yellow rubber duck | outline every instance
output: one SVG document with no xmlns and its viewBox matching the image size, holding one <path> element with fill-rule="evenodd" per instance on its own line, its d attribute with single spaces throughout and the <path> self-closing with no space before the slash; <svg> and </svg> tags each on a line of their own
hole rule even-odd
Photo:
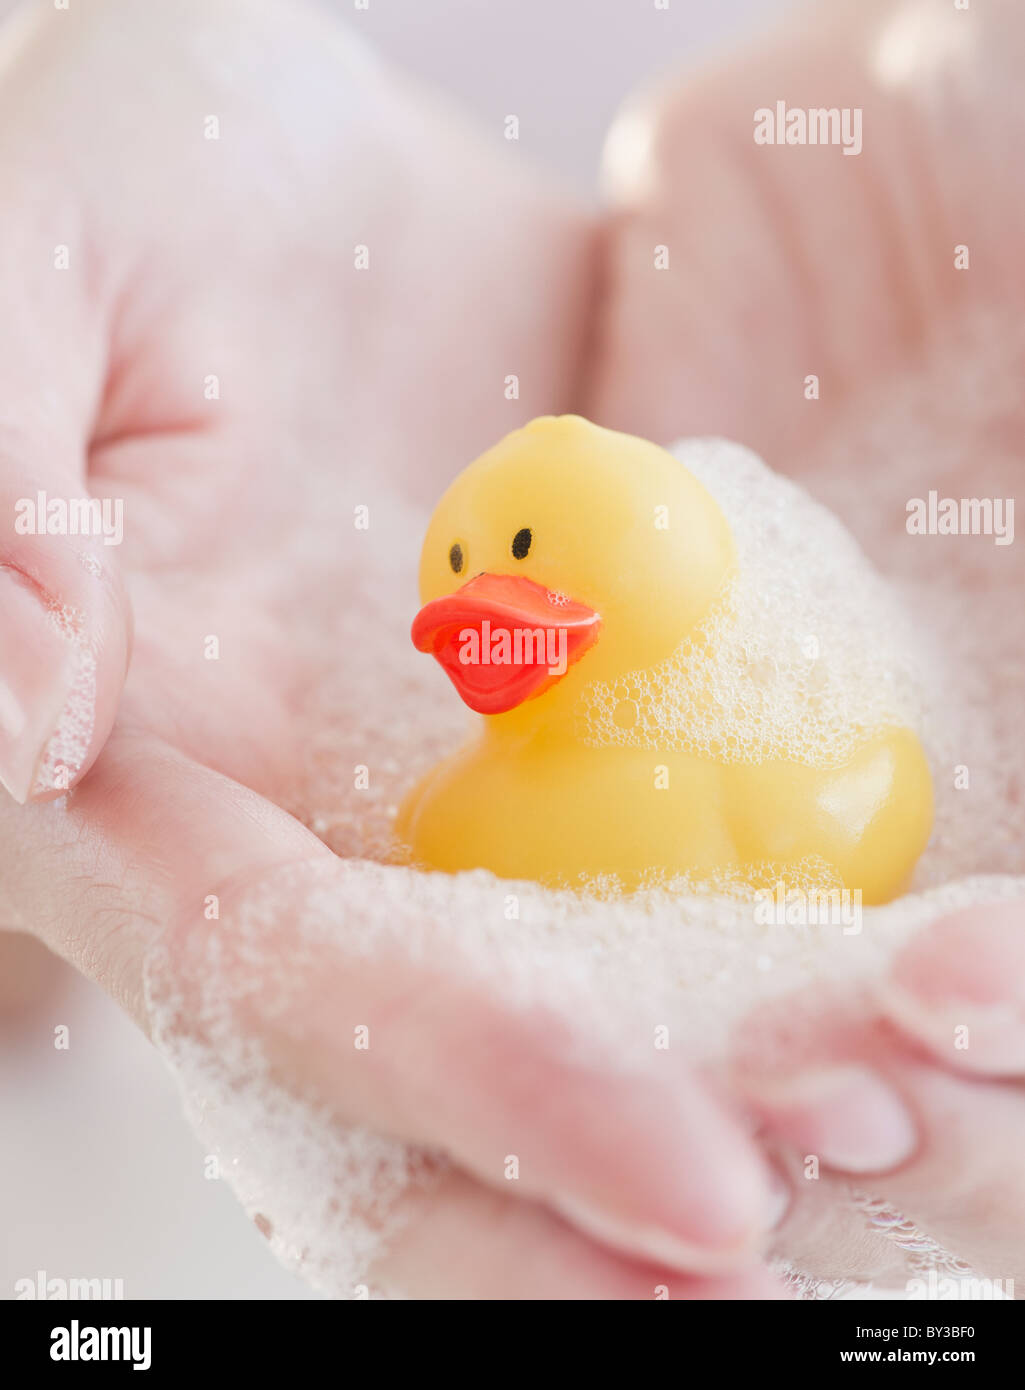
<svg viewBox="0 0 1025 1390">
<path fill-rule="evenodd" d="M 436 657 L 469 707 L 484 716 L 471 740 L 427 774 L 401 807 L 396 830 L 413 863 L 450 873 L 482 866 L 503 878 L 530 879 L 552 886 L 613 885 L 625 892 L 660 881 L 732 879 L 755 888 L 771 887 L 788 865 L 825 864 L 833 883 L 861 893 L 864 904 L 885 902 L 903 891 L 931 832 L 933 787 L 924 753 L 912 730 L 893 727 L 870 732 L 843 766 L 821 767 L 774 757 L 739 760 L 625 746 L 596 747 L 580 733 L 580 696 L 597 681 L 612 682 L 664 662 L 699 627 L 735 571 L 736 549 L 727 521 L 712 495 L 672 454 L 642 439 L 603 429 L 577 416 L 542 417 L 505 437 L 462 472 L 445 492 L 429 524 L 420 565 L 421 608 L 411 628 L 415 647 Z M 652 523 L 660 508 L 673 522 L 662 530 Z"/>
</svg>

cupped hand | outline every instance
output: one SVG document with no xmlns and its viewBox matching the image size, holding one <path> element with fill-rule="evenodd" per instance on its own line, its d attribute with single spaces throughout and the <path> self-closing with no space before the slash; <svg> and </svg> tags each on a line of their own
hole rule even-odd
<svg viewBox="0 0 1025 1390">
<path fill-rule="evenodd" d="M 113 3 L 22 15 L 3 32 L 0 165 L 7 209 L 0 248 L 4 326 L 0 348 L 4 704 L 0 710 L 0 866 L 4 926 L 28 929 L 104 986 L 148 1028 L 143 965 L 160 942 L 161 980 L 184 1000 L 183 1033 L 202 1033 L 195 1003 L 213 939 L 230 958 L 238 903 L 284 867 L 298 879 L 259 962 L 240 949 L 231 982 L 251 1002 L 292 984 L 293 1019 L 239 1004 L 233 1019 L 289 1087 L 348 1125 L 380 1132 L 454 1159 L 427 1192 L 399 1195 L 407 1221 L 370 1277 L 414 1294 L 650 1297 L 664 1284 L 679 1296 L 773 1293 L 759 1270 L 737 1273 L 772 1220 L 769 1172 L 727 1109 L 688 1077 L 616 1077 L 574 1037 L 430 963 L 394 955 L 356 960 L 330 943 L 299 954 L 304 876 L 337 875 L 334 900 L 362 908 L 339 858 L 294 816 L 338 800 L 337 773 L 308 754 L 325 743 L 323 690 L 335 669 L 374 659 L 352 639 L 352 610 L 372 601 L 365 573 L 409 577 L 404 607 L 366 618 L 404 628 L 414 597 L 406 509 L 432 496 L 458 466 L 508 427 L 569 401 L 592 268 L 593 232 L 581 214 L 470 138 L 432 98 L 398 86 L 342 28 L 298 6 L 223 2 L 166 7 Z M 24 524 L 26 498 L 44 514 L 90 496 L 108 504 L 110 538 Z M 502 1168 L 510 1148 L 525 1156 L 515 1200 Z M 375 1047 L 354 1052 L 353 1027 L 369 1026 Z"/>
<path fill-rule="evenodd" d="M 339 789 L 305 757 L 323 734 L 309 722 L 333 666 L 358 660 L 341 614 L 364 597 L 355 506 L 403 537 L 403 499 L 424 500 L 478 448 L 537 411 L 570 407 L 658 439 L 714 431 L 742 439 L 842 509 L 855 460 L 874 501 L 851 524 L 891 569 L 918 574 L 931 543 L 907 550 L 903 501 L 931 486 L 953 489 L 984 438 L 985 492 L 1007 492 L 1022 424 L 1017 393 L 998 385 L 1019 361 L 1014 260 L 1022 208 L 983 137 L 1012 142 L 1014 23 L 971 12 L 972 36 L 934 36 L 915 7 L 857 6 L 808 21 L 808 37 L 658 97 L 653 117 L 619 129 L 631 174 L 603 240 L 602 301 L 585 340 L 595 247 L 581 216 L 469 141 L 445 114 L 397 89 L 341 33 L 311 14 L 230 5 L 196 8 L 192 22 L 144 27 L 125 5 L 32 19 L 6 38 L 22 55 L 5 80 L 0 155 L 18 219 L 5 224 L 4 291 L 13 331 L 4 336 L 4 509 L 37 492 L 124 500 L 125 543 L 116 549 L 61 536 L 4 537 L 13 689 L 1 712 L 0 774 L 24 808 L 3 807 L 5 921 L 34 929 L 142 1017 L 142 963 L 161 934 L 184 999 L 203 977 L 209 897 L 229 929 L 239 901 L 281 866 L 335 873 L 330 851 L 287 812 L 329 806 Z M 458 1161 L 428 1196 L 410 1196 L 407 1234 L 393 1246 L 391 1275 L 413 1294 L 437 1287 L 442 1250 L 454 1293 L 549 1294 L 762 1293 L 773 1287 L 758 1271 L 727 1280 L 668 1275 L 668 1265 L 716 1272 L 753 1255 L 771 1217 L 768 1174 L 728 1109 L 686 1076 L 617 1079 L 555 1026 L 532 1028 L 505 1002 L 416 961 L 357 962 L 327 946 L 296 972 L 286 910 L 276 951 L 250 968 L 249 999 L 283 972 L 307 983 L 305 1029 L 244 1015 L 277 1067 L 353 1123 L 445 1151 Z M 790 104 L 864 107 L 865 151 L 754 146 L 751 114 L 784 96 Z M 399 1038 L 393 1056 L 354 1071 L 348 1026 L 357 1009 Z M 983 425 L 948 383 L 981 350 L 998 381 Z M 1018 563 L 1010 547 L 957 575 L 977 595 L 1004 593 Z M 496 1173 L 510 1132 L 537 1149 L 518 1207 Z M 896 458 L 882 446 L 906 386 L 913 443 Z M 976 868 L 1014 867 L 1014 840 L 980 846 Z M 973 269 L 958 278 L 954 248 L 967 242 Z"/>
</svg>

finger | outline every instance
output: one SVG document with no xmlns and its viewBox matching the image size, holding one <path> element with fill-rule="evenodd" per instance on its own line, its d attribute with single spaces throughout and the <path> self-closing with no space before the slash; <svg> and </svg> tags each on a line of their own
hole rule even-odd
<svg viewBox="0 0 1025 1390">
<path fill-rule="evenodd" d="M 844 1005 L 832 1000 L 828 1011 L 808 1017 L 771 1069 L 745 1063 L 742 1085 L 771 1139 L 834 1176 L 856 1181 L 858 1187 L 893 1206 L 937 1245 L 990 1277 L 1017 1278 L 1022 1274 L 1021 1253 L 1025 1246 L 1025 1184 L 1021 1179 L 1019 1155 L 1025 1139 L 1025 1099 L 1019 1087 L 1004 1082 L 962 1078 L 923 1061 L 921 1048 L 904 1040 L 866 999 Z"/>
<path fill-rule="evenodd" d="M 307 855 L 330 855 L 325 846 L 294 819 L 245 787 L 199 765 L 146 733 L 117 726 L 93 769 L 62 800 L 21 807 L 0 803 L 0 919 L 8 926 L 32 933 L 82 973 L 100 983 L 144 1028 L 148 1027 L 143 985 L 143 960 L 164 929 L 180 917 L 203 911 L 205 890 L 230 875 L 255 876 L 277 863 L 298 861 Z"/>
<path fill-rule="evenodd" d="M 880 991 L 882 1009 L 889 1022 L 941 1063 L 958 1070 L 997 1076 L 1025 1078 L 1025 900 L 968 908 L 939 922 L 904 950 Z"/>
<path fill-rule="evenodd" d="M 905 1228 L 883 1224 L 866 1213 L 863 1195 L 851 1179 L 819 1168 L 812 1155 L 795 1149 L 783 1150 L 764 1133 L 761 1138 L 789 1184 L 791 1199 L 771 1241 L 770 1252 L 774 1265 L 781 1262 L 786 1271 L 788 1286 L 824 1283 L 834 1286 L 861 1283 L 889 1289 L 903 1286 L 908 1273 L 907 1253 L 900 1241 Z"/>
<path fill-rule="evenodd" d="M 895 1208 L 927 1237 L 940 1259 L 946 1251 L 986 1277 L 1014 1280 L 1020 1287 L 1025 1271 L 1025 1185 L 1022 1181 L 1020 1156 L 1025 1139 L 1025 1100 L 1019 1091 L 1005 1085 L 960 1079 L 897 1052 L 878 1054 L 873 1063 L 881 1080 L 901 1100 L 917 1134 L 913 1153 L 893 1170 L 861 1177 L 859 1185 Z M 782 1115 L 773 1126 L 776 1136 L 798 1142 L 804 1149 L 829 1148 L 834 1140 L 829 1119 L 815 1118 L 810 1129 L 806 1118 Z"/>
<path fill-rule="evenodd" d="M 559 1204 L 604 1241 L 687 1267 L 724 1269 L 744 1261 L 764 1240 L 780 1208 L 771 1175 L 741 1126 L 697 1079 L 659 1066 L 653 1050 L 626 1066 L 586 1012 L 579 1022 L 545 1003 L 531 1005 L 503 994 L 501 960 L 474 967 L 461 946 L 480 934 L 474 912 L 447 878 L 438 883 L 429 909 L 417 896 L 410 871 L 347 866 L 286 814 L 245 789 L 144 738 L 118 731 L 90 776 L 59 806 L 31 807 L 35 843 L 50 842 L 33 867 L 15 862 L 12 886 L 52 945 L 148 1021 L 143 1001 L 142 961 L 164 931 L 149 987 L 157 1000 L 204 1036 L 248 1041 L 261 1050 L 275 1076 L 310 1089 L 342 1119 L 415 1143 L 438 1144 L 487 1183 L 505 1186 L 505 1159 L 518 1156 L 521 1192 Z M 60 885 L 49 884 L 45 865 L 59 858 L 64 867 Z M 77 901 L 65 889 L 79 876 L 92 884 Z M 355 1030 L 366 1026 L 373 1041 L 367 1050 L 354 1047 Z M 424 950 L 425 927 L 437 938 L 436 951 Z M 382 950 L 364 949 L 380 927 Z"/>
</svg>

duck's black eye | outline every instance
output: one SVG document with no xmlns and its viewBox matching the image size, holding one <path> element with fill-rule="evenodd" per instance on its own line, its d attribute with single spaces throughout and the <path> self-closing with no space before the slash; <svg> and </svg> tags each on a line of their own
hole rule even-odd
<svg viewBox="0 0 1025 1390">
<path fill-rule="evenodd" d="M 449 553 L 449 563 L 454 573 L 460 573 L 464 565 L 464 556 L 462 546 L 458 543 L 454 543 L 451 547 Z"/>
<path fill-rule="evenodd" d="M 532 541 L 532 532 L 530 528 L 523 528 L 516 533 L 513 539 L 511 548 L 513 557 L 517 559 L 522 559 L 526 557 L 530 549 Z"/>
</svg>

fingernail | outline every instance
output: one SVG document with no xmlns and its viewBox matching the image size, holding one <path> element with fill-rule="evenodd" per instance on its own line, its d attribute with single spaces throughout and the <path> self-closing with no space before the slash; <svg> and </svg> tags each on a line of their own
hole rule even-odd
<svg viewBox="0 0 1025 1390">
<path fill-rule="evenodd" d="M 10 566 L 0 565 L 0 782 L 18 802 L 25 802 L 33 788 L 45 750 L 56 729 L 76 679 L 75 648 L 53 617 L 45 596 L 28 578 Z"/>
<path fill-rule="evenodd" d="M 766 1081 L 758 1088 L 756 1102 L 777 1135 L 800 1146 L 806 1155 L 814 1155 L 829 1167 L 856 1173 L 886 1171 L 904 1162 L 914 1150 L 918 1139 L 913 1118 L 897 1092 L 871 1071 L 855 1066 L 821 1069 L 795 1077 Z"/>
</svg>

